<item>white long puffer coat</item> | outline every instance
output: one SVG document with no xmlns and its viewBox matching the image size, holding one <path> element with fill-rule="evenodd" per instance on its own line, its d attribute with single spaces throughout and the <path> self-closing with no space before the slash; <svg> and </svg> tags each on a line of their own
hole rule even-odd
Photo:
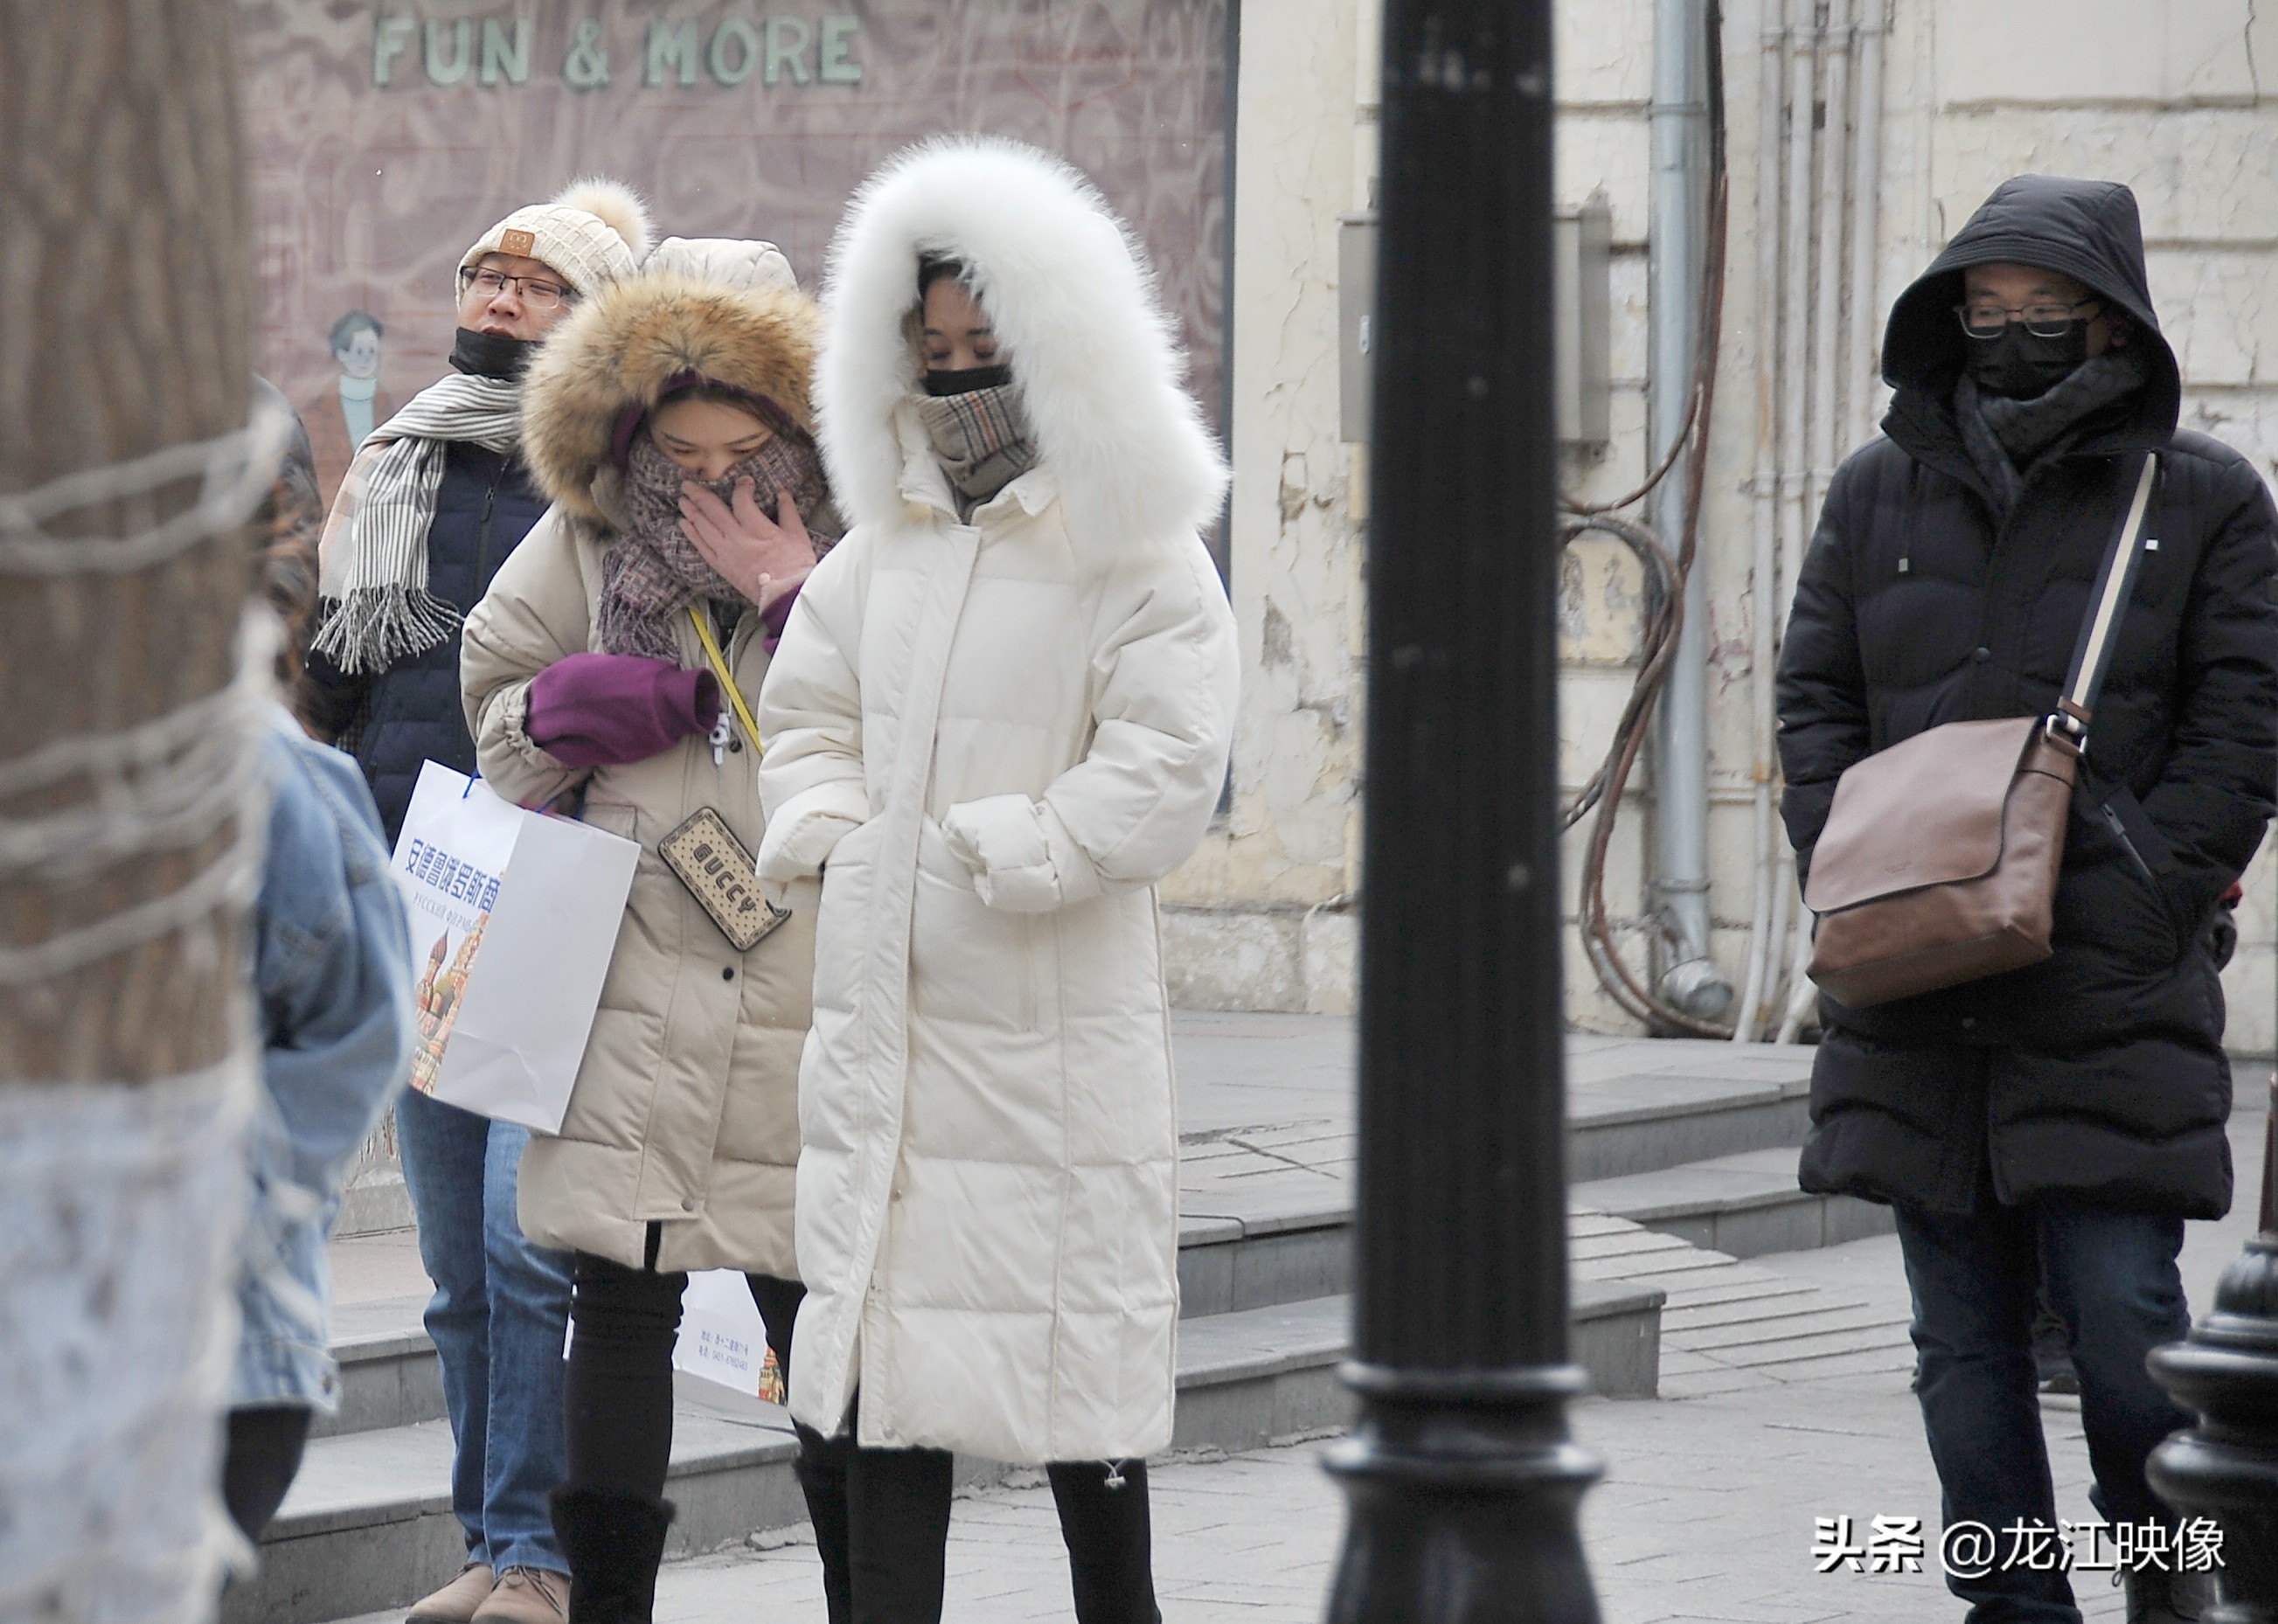
<svg viewBox="0 0 2278 1624">
<path fill-rule="evenodd" d="M 1177 1310 L 1176 1121 L 1153 885 L 1194 850 L 1219 798 L 1238 689 L 1233 617 L 1196 528 L 1216 512 L 1223 477 L 1131 248 L 1097 195 L 1073 172 L 1025 148 L 967 141 L 921 147 L 889 165 L 859 195 L 836 248 L 817 395 L 835 492 L 856 524 L 802 591 L 762 692 L 763 878 L 797 901 L 822 865 L 814 1024 L 802 1059 L 797 1231 L 804 1281 L 791 1412 L 824 1433 L 839 1431 L 859 1389 L 860 1444 L 945 1447 L 1015 1463 L 1144 1456 L 1171 1439 Z M 921 250 L 959 257 L 991 317 L 1031 418 L 1041 461 L 963 522 L 912 407 L 918 362 L 904 332 Z"/>
</svg>

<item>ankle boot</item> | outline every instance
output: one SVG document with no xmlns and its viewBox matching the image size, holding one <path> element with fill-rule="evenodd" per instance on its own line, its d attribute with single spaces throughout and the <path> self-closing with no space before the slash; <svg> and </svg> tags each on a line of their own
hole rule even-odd
<svg viewBox="0 0 2278 1624">
<path fill-rule="evenodd" d="M 675 1508 L 670 1502 L 645 1495 L 591 1487 L 558 1490 L 551 1498 L 552 1521 L 570 1569 L 569 1624 L 651 1624 L 656 1577 Z"/>
</svg>

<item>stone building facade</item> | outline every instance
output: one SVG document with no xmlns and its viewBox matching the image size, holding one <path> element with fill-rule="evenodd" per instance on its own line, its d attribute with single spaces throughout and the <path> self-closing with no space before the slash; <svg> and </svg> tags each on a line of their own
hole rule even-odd
<svg viewBox="0 0 2278 1624">
<path fill-rule="evenodd" d="M 1757 616 L 1785 613 L 1785 570 L 1757 594 L 1757 524 L 1771 512 L 1784 548 L 1843 453 L 1861 441 L 1882 408 L 1870 351 L 1889 303 L 1999 180 L 2026 171 L 2124 179 L 2139 194 L 2155 296 L 2186 375 L 2185 420 L 2278 470 L 2278 117 L 2260 80 L 2278 69 L 2278 9 L 2234 0 L 1731 0 L 1720 21 L 1730 205 L 1728 278 L 1700 543 L 1709 600 L 1708 815 L 1714 959 L 1736 988 L 1747 981 L 1759 858 L 1755 819 L 1763 759 Z M 1227 811 L 1203 852 L 1166 888 L 1166 927 L 1179 998 L 1197 1008 L 1335 1011 L 1352 1007 L 1363 763 L 1365 451 L 1340 438 L 1337 221 L 1370 202 L 1374 171 L 1375 0 L 1242 0 L 1234 141 L 1230 580 L 1244 641 L 1246 688 Z M 1570 208 L 1599 193 L 1611 207 L 1610 440 L 1568 456 L 1569 490 L 1587 501 L 1632 489 L 1644 473 L 1654 0 L 1562 0 L 1557 11 L 1557 198 Z M 1570 547 L 1563 603 L 1562 779 L 1571 793 L 1594 766 L 1636 670 L 1642 581 L 1617 546 L 1594 538 Z M 2234 1049 L 2272 1051 L 2278 867 L 2267 846 L 2248 876 L 2238 954 L 2227 975 Z M 1646 968 L 1653 794 L 1649 763 L 1635 777 L 1606 865 L 1609 911 L 1631 962 Z M 1799 364 L 1813 370 L 1794 448 L 1766 484 L 1759 422 L 1785 433 L 1783 391 Z M 1581 1027 L 1635 1030 L 1570 949 L 1568 1009 Z M 1779 134 L 1774 199 L 1763 198 L 1765 128 Z M 1567 845 L 1570 921 L 1583 828 Z M 1838 253 L 1861 273 L 1819 279 Z M 1795 129 L 1815 132 L 1799 170 Z M 1767 126 L 1765 86 L 1781 97 Z"/>
</svg>

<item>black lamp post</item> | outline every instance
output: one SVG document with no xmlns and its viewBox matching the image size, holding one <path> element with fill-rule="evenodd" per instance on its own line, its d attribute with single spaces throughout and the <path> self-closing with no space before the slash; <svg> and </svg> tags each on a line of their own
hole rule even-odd
<svg viewBox="0 0 2278 1624">
<path fill-rule="evenodd" d="M 2155 1350 L 2150 1357 L 2152 1373 L 2180 1404 L 2201 1415 L 2199 1425 L 2170 1437 L 2155 1450 L 2148 1464 L 2149 1481 L 2160 1496 L 2186 1516 L 2211 1518 L 2222 1531 L 2221 1606 L 2206 1616 L 2207 1624 L 2278 1624 L 2278 1215 L 2274 1215 L 2272 1154 L 2278 1145 L 2267 1128 L 2261 1202 L 2262 1229 L 2221 1277 L 2212 1313 L 2183 1341 Z M 2272 1109 L 2278 1112 L 2278 1090 L 2273 1090 Z"/>
<path fill-rule="evenodd" d="M 1576 1509 L 1598 1466 L 1567 1438 L 1564 1404 L 1584 1386 L 1567 1349 L 1560 918 L 1556 835 L 1555 477 L 1549 0 L 1386 0 L 1371 507 L 1369 749 L 1361 1002 L 1360 1153 L 1355 1357 L 1345 1376 L 1364 1400 L 1361 1424 L 1329 1457 L 1351 1500 L 1348 1536 L 1330 1606 L 1333 1624 L 1594 1624 L 1598 1614 L 1577 1531 Z"/>
</svg>

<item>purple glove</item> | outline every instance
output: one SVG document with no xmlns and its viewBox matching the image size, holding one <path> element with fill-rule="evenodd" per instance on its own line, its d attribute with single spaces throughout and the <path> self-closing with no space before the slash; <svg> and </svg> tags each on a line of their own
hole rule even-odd
<svg viewBox="0 0 2278 1624">
<path fill-rule="evenodd" d="M 799 588 L 794 587 L 761 613 L 766 650 L 772 655 L 780 640 L 799 595 Z"/>
<path fill-rule="evenodd" d="M 570 655 L 539 673 L 531 684 L 526 729 L 531 740 L 566 766 L 581 768 L 637 762 L 659 754 L 688 736 L 710 731 L 721 712 L 718 685 L 710 670 L 683 670 L 670 661 L 638 656 L 583 652 Z"/>
</svg>

